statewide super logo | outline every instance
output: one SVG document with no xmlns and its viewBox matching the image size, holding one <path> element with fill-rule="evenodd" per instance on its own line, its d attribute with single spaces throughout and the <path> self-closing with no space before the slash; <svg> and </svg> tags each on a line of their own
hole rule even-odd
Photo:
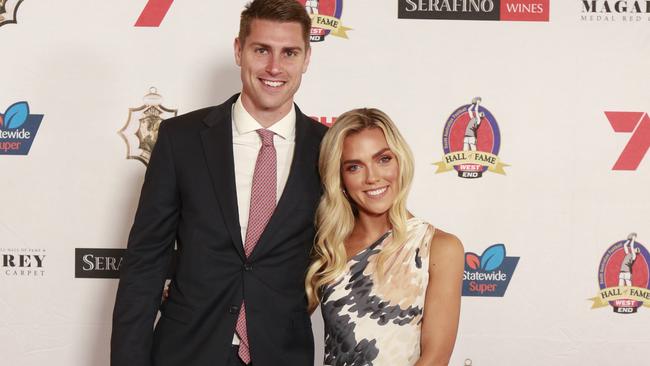
<svg viewBox="0 0 650 366">
<path fill-rule="evenodd" d="M 480 178 L 487 171 L 505 175 L 504 168 L 510 165 L 501 162 L 498 156 L 501 143 L 500 131 L 496 120 L 490 111 L 480 105 L 482 100 L 480 97 L 475 97 L 470 104 L 464 105 L 455 110 L 448 119 L 445 125 L 443 133 L 443 149 L 445 154 L 442 161 L 434 163 L 438 168 L 436 173 L 442 173 L 454 170 L 458 171 L 458 176 L 464 178 Z"/>
<path fill-rule="evenodd" d="M 650 254 L 646 248 L 636 240 L 636 233 L 632 233 L 624 240 L 618 241 L 608 248 L 601 260 L 598 271 L 598 280 L 600 291 L 596 296 L 590 299 L 593 303 L 592 309 L 605 307 L 610 305 L 615 313 L 625 314 L 636 313 L 640 306 L 650 307 L 650 277 L 649 272 Z"/>
<path fill-rule="evenodd" d="M 162 104 L 162 96 L 158 94 L 156 87 L 151 87 L 149 93 L 143 97 L 144 104 L 136 108 L 129 108 L 129 113 L 127 121 L 124 127 L 118 132 L 127 144 L 127 159 L 135 159 L 140 161 L 147 165 L 149 161 L 154 146 L 157 140 L 160 123 L 165 119 L 173 117 L 177 115 L 177 110 L 165 108 Z"/>
<path fill-rule="evenodd" d="M 461 20 L 524 21 L 540 21 L 545 22 L 549 21 L 549 0 L 434 0 L 398 0 L 398 17 L 406 19 L 440 19 Z"/>
<path fill-rule="evenodd" d="M 508 286 L 519 260 L 519 257 L 510 257 L 506 256 L 506 249 L 504 244 L 494 244 L 485 250 L 480 256 L 471 252 L 465 253 L 465 265 L 462 294 L 464 296 L 500 297 L 504 296 Z"/>
<path fill-rule="evenodd" d="M 347 27 L 343 26 L 342 21 L 343 0 L 296 0 L 304 5 L 307 12 L 312 19 L 312 26 L 309 39 L 313 42 L 319 42 L 324 41 L 326 36 L 330 35 L 347 39 L 348 37 L 346 32 L 352 29 Z"/>
<path fill-rule="evenodd" d="M 7 24 L 13 24 L 17 23 L 17 12 L 19 7 L 23 0 L 0 0 L 0 26 Z"/>
<path fill-rule="evenodd" d="M 644 0 L 580 0 L 581 8 L 580 20 L 587 22 L 645 22 L 650 21 L 650 1 Z"/>
<path fill-rule="evenodd" d="M 4 114 L 0 114 L 0 155 L 28 155 L 35 137 L 42 121 L 43 115 L 30 114 L 28 102 L 23 101 L 15 103 L 8 107 Z"/>
</svg>

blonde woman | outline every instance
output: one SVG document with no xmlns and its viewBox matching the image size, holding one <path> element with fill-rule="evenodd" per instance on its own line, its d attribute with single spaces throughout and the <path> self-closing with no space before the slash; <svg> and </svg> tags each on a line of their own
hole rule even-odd
<svg viewBox="0 0 650 366">
<path fill-rule="evenodd" d="M 318 232 L 311 265 L 306 278 L 306 289 L 311 312 L 320 304 L 325 324 L 325 365 L 339 366 L 348 365 L 402 366 L 409 365 L 448 365 L 455 341 L 459 316 L 464 253 L 462 245 L 456 237 L 433 227 L 422 219 L 412 216 L 406 208 L 406 200 L 413 174 L 413 159 L 409 148 L 389 117 L 378 109 L 356 109 L 343 114 L 325 135 L 320 150 L 319 169 L 324 189 L 316 214 Z"/>
</svg>

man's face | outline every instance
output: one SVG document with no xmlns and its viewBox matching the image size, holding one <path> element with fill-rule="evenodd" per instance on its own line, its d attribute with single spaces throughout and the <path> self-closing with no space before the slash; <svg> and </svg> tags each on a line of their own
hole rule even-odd
<svg viewBox="0 0 650 366">
<path fill-rule="evenodd" d="M 307 71 L 311 49 L 307 49 L 303 38 L 301 25 L 296 22 L 280 22 L 258 19 L 254 19 L 251 24 L 250 33 L 242 44 L 238 37 L 234 44 L 236 63 L 241 68 L 242 90 L 242 101 L 248 112 L 255 116 L 262 114 L 286 114 L 292 106 L 294 95 L 300 86 L 302 74 Z"/>
</svg>

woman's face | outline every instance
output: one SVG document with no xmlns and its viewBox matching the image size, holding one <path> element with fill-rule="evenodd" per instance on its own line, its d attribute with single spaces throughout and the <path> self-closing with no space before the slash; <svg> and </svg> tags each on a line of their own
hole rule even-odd
<svg viewBox="0 0 650 366">
<path fill-rule="evenodd" d="M 360 213 L 376 216 L 386 214 L 392 205 L 398 192 L 399 166 L 394 153 L 390 150 L 382 130 L 378 128 L 370 128 L 348 136 L 344 139 L 341 163 L 341 173 L 343 184 L 348 196 L 355 204 Z"/>
</svg>

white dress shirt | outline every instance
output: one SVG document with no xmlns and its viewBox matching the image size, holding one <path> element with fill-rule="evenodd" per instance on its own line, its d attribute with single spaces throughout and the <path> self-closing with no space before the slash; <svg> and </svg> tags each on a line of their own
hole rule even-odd
<svg viewBox="0 0 650 366">
<path fill-rule="evenodd" d="M 264 128 L 245 110 L 240 95 L 232 109 L 232 116 L 233 150 L 237 199 L 238 205 L 239 221 L 241 230 L 242 244 L 245 241 L 249 215 L 253 175 L 258 154 L 262 144 L 261 138 L 255 130 Z M 296 115 L 295 108 L 291 108 L 288 114 L 267 129 L 275 133 L 273 140 L 276 151 L 277 161 L 277 184 L 276 203 L 280 198 L 286 184 L 289 174 L 295 146 L 295 135 Z M 239 338 L 236 333 L 232 344 L 240 344 Z"/>
</svg>

